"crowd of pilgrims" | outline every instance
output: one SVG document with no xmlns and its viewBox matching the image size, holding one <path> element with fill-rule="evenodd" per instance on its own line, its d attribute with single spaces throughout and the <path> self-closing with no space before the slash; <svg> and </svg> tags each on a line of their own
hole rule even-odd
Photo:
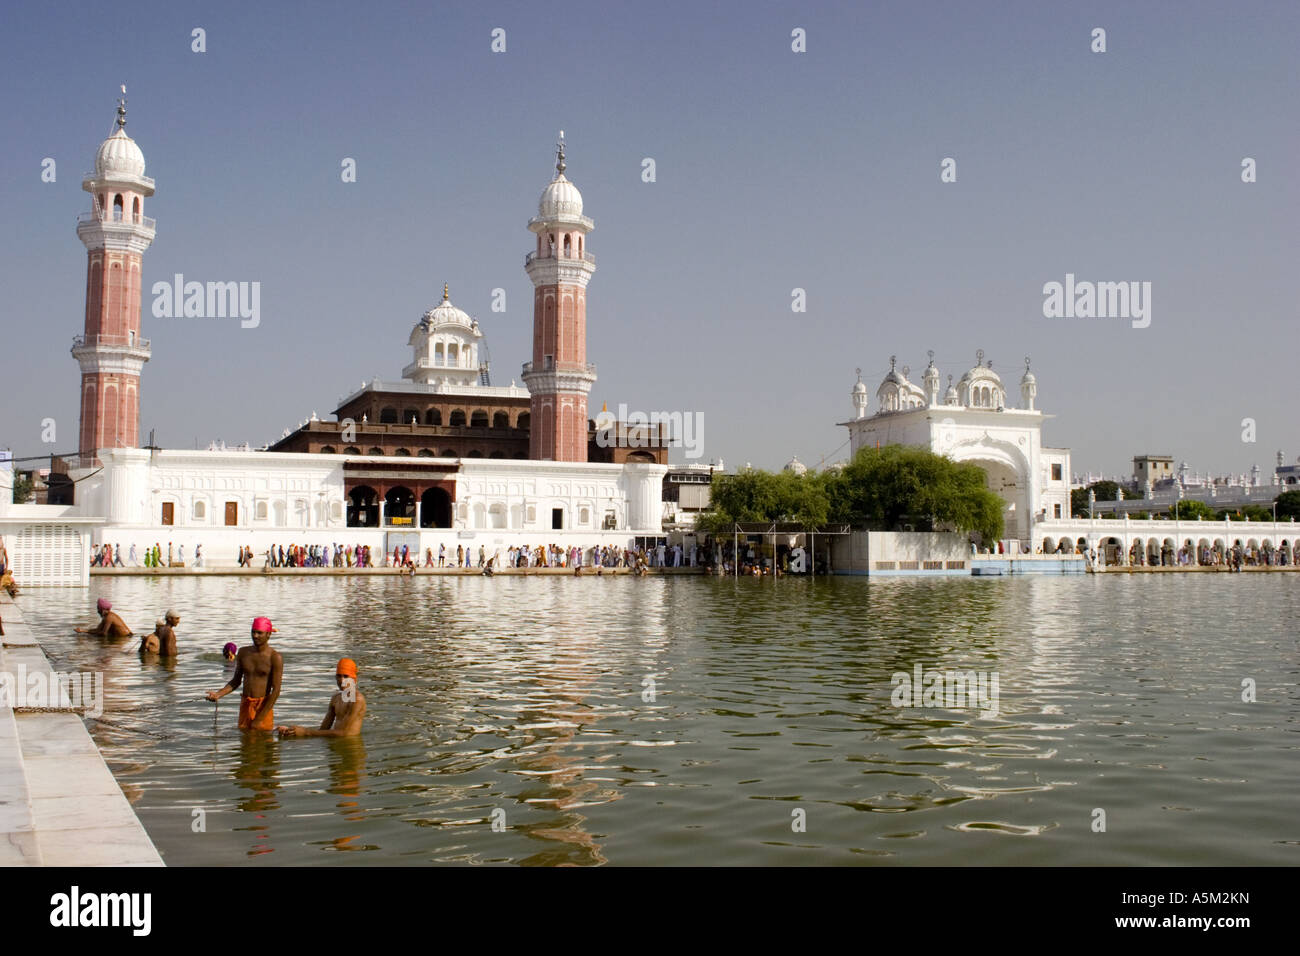
<svg viewBox="0 0 1300 956">
<path fill-rule="evenodd" d="M 505 567 L 524 568 L 642 568 L 695 566 L 699 550 L 693 545 L 688 548 L 660 543 L 643 547 L 635 544 L 629 547 L 603 546 L 512 546 L 504 550 L 496 548 L 490 555 L 483 544 L 475 548 L 458 544 L 453 553 L 444 542 L 436 550 L 426 547 L 422 567 L 479 568 L 493 570 Z M 325 568 L 379 567 L 413 569 L 421 566 L 418 550 L 413 553 L 408 545 L 395 546 L 393 552 L 375 555 L 367 545 L 290 545 L 275 545 L 262 553 L 265 568 L 290 567 Z M 255 555 L 251 548 L 240 547 L 237 560 L 240 567 L 254 567 Z"/>
<path fill-rule="evenodd" d="M 91 561 L 91 567 L 164 567 L 185 566 L 185 548 L 183 544 L 176 550 L 169 541 L 165 558 L 160 543 L 145 549 L 142 562 L 134 542 L 130 547 L 127 557 L 123 560 L 120 544 L 114 545 L 105 544 L 94 552 Z M 195 546 L 193 567 L 203 567 L 202 544 Z"/>
<path fill-rule="evenodd" d="M 1274 548 L 1270 543 L 1260 547 L 1236 543 L 1225 551 L 1221 548 L 1201 546 L 1197 555 L 1188 543 L 1176 550 L 1166 543 L 1157 554 L 1152 554 L 1139 540 L 1129 548 L 1127 565 L 1132 566 L 1187 566 L 1191 565 L 1227 567 L 1231 570 L 1239 570 L 1244 566 L 1288 566 L 1291 562 L 1288 548 Z M 1120 549 L 1116 549 L 1116 556 L 1120 557 Z M 1095 551 L 1089 554 L 1095 561 Z"/>
</svg>

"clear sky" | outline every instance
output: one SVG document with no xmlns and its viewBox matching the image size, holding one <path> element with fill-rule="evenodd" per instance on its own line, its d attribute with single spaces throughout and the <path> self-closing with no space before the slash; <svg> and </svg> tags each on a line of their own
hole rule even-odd
<svg viewBox="0 0 1300 956">
<path fill-rule="evenodd" d="M 399 379 L 411 328 L 449 282 L 453 302 L 480 319 L 492 354 L 494 384 L 509 384 L 531 348 L 528 220 L 553 172 L 556 131 L 566 130 L 569 177 L 583 192 L 598 269 L 588 290 L 588 358 L 599 367 L 590 405 L 703 414 L 703 457 L 777 468 L 794 454 L 811 466 L 843 458 L 855 366 L 873 394 L 895 353 L 918 381 L 930 348 L 944 376 L 960 377 L 982 347 L 1016 400 L 1025 355 L 1032 356 L 1049 444 L 1073 448 L 1073 469 L 1128 473 L 1134 453 L 1165 453 L 1216 473 L 1272 468 L 1276 450 L 1300 456 L 1296 256 L 1300 3 L 1282 2 L 1028 3 L 287 4 L 157 3 L 9 5 L 0 41 L 9 146 L 0 153 L 8 227 L 0 237 L 5 299 L 0 368 L 6 407 L 0 441 L 20 456 L 76 449 L 79 369 L 67 351 L 84 324 L 85 256 L 74 221 L 90 204 L 79 183 L 112 125 L 119 83 L 128 85 L 128 128 L 158 185 L 145 211 L 159 223 L 145 261 L 144 332 L 154 351 L 143 377 L 141 429 L 167 447 L 270 441 L 372 378 Z M 153 318 L 150 286 L 180 273 L 196 281 L 259 281 L 261 325 L 245 330 L 236 319 Z M 1043 286 L 1070 273 L 1080 280 L 1151 282 L 1151 325 L 1136 329 L 1128 319 L 1045 318 Z M 956 160 L 956 183 L 939 181 L 943 158 Z M 1093 28 L 1106 29 L 1106 53 L 1091 52 Z M 57 442 L 41 443 L 43 419 L 56 420 Z M 342 182 L 343 158 L 356 159 L 357 182 Z M 1256 160 L 1257 182 L 1242 183 L 1243 158 Z M 206 30 L 206 53 L 191 51 L 193 28 Z M 493 288 L 506 290 L 506 312 L 491 312 Z M 41 182 L 44 158 L 56 159 L 57 181 Z M 492 29 L 505 29 L 506 52 L 492 52 Z M 806 312 L 791 311 L 793 289 L 805 289 Z M 806 30 L 806 53 L 792 51 L 794 28 Z M 654 159 L 656 182 L 642 182 L 644 158 Z M 1242 442 L 1245 418 L 1254 419 L 1257 442 Z"/>
</svg>

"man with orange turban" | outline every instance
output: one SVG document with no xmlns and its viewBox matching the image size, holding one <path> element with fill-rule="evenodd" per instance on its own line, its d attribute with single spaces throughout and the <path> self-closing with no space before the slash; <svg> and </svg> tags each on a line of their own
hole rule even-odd
<svg viewBox="0 0 1300 956">
<path fill-rule="evenodd" d="M 303 726 L 278 726 L 277 730 L 282 737 L 346 737 L 360 735 L 366 711 L 366 700 L 357 687 L 357 665 L 352 659 L 342 658 L 336 665 L 336 682 L 339 690 L 333 694 L 326 714 L 319 728 L 314 730 Z"/>
</svg>

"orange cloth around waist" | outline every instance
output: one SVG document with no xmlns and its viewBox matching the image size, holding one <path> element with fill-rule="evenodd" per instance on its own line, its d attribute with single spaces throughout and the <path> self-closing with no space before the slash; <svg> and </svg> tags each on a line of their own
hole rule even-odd
<svg viewBox="0 0 1300 956">
<path fill-rule="evenodd" d="M 274 730 L 273 708 L 266 708 L 259 711 L 266 698 L 262 697 L 256 698 L 245 695 L 241 696 L 238 725 L 239 729 Z"/>
</svg>

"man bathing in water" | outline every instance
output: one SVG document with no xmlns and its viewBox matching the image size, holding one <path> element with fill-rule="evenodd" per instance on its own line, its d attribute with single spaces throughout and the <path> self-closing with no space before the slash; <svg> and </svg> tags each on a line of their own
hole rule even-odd
<svg viewBox="0 0 1300 956">
<path fill-rule="evenodd" d="M 97 602 L 97 610 L 101 619 L 98 625 L 92 628 L 85 628 L 79 627 L 75 629 L 76 633 L 119 639 L 133 636 L 133 632 L 127 626 L 120 616 L 111 610 L 112 604 L 104 598 L 100 598 Z"/>
<path fill-rule="evenodd" d="M 165 617 L 157 619 L 155 631 L 143 637 L 140 649 L 141 653 L 156 653 L 164 657 L 175 657 L 177 653 L 177 642 L 174 630 L 175 625 L 179 624 L 181 618 L 174 611 L 168 610 Z"/>
<path fill-rule="evenodd" d="M 282 737 L 306 737 L 310 736 L 331 737 L 348 737 L 360 734 L 366 711 L 366 699 L 357 688 L 357 666 L 353 660 L 346 658 L 339 661 L 336 667 L 336 682 L 340 690 L 333 694 L 329 707 L 319 729 L 312 729 L 301 726 L 281 726 L 277 728 Z"/>
<path fill-rule="evenodd" d="M 236 657 L 234 674 L 229 682 L 216 692 L 206 692 L 206 699 L 215 702 L 239 687 L 246 680 L 238 714 L 238 726 L 240 730 L 253 729 L 269 731 L 274 729 L 273 706 L 281 691 L 283 661 L 280 653 L 269 646 L 269 639 L 274 629 L 268 617 L 257 617 L 252 624 L 252 644 L 239 650 Z"/>
</svg>

